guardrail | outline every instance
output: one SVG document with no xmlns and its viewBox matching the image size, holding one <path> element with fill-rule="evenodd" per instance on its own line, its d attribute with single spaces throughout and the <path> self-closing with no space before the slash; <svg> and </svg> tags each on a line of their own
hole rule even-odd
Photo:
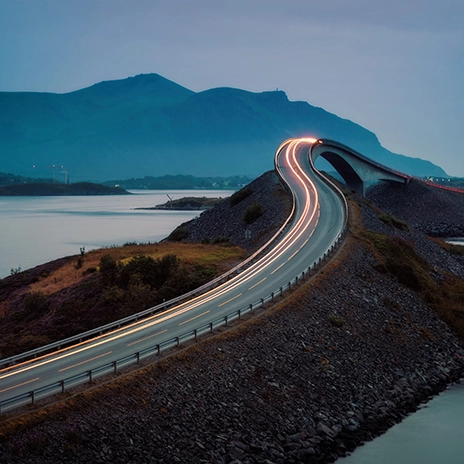
<svg viewBox="0 0 464 464">
<path fill-rule="evenodd" d="M 13 409 L 30 404 L 34 405 L 39 400 L 52 395 L 63 393 L 73 387 L 86 383 L 91 383 L 95 379 L 104 375 L 117 373 L 123 367 L 135 364 L 140 364 L 141 360 L 154 355 L 160 356 L 162 352 L 191 340 L 195 340 L 201 335 L 212 332 L 219 327 L 226 326 L 231 322 L 240 318 L 245 315 L 263 307 L 268 303 L 273 302 L 279 297 L 303 281 L 307 278 L 331 256 L 341 243 L 347 232 L 346 226 L 324 254 L 315 262 L 285 285 L 280 287 L 275 291 L 247 306 L 234 311 L 210 323 L 200 326 L 181 335 L 132 354 L 123 358 L 117 359 L 93 369 L 28 392 L 0 402 L 0 416 Z"/>
</svg>

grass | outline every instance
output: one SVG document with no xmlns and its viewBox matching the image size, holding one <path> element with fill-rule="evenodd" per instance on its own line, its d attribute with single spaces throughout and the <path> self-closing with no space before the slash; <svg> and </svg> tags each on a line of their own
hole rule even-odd
<svg viewBox="0 0 464 464">
<path fill-rule="evenodd" d="M 127 244 L 121 247 L 111 247 L 92 251 L 64 261 L 58 266 L 52 269 L 45 263 L 46 272 L 31 280 L 26 278 L 29 271 L 24 272 L 24 284 L 19 286 L 9 295 L 5 295 L 0 304 L 0 356 L 7 357 L 56 341 L 99 326 L 142 310 L 196 288 L 233 267 L 245 258 L 246 252 L 241 248 L 229 245 L 197 244 L 164 242 L 159 244 Z M 98 270 L 102 256 L 110 255 L 119 270 L 128 268 L 127 264 L 135 258 L 150 257 L 157 261 L 173 254 L 178 262 L 174 273 L 167 273 L 164 281 L 156 284 L 145 282 L 144 275 L 128 275 L 127 283 L 116 281 L 108 285 L 102 279 L 102 273 Z M 76 270 L 76 261 L 82 257 L 82 266 Z"/>
<path fill-rule="evenodd" d="M 241 248 L 230 246 L 226 247 L 212 244 L 196 244 L 165 242 L 157 244 L 131 244 L 121 247 L 104 248 L 88 252 L 84 256 L 82 267 L 77 271 L 75 261 L 68 263 L 26 288 L 23 292 L 41 292 L 47 295 L 53 294 L 80 282 L 89 274 L 88 269 L 98 269 L 101 257 L 109 254 L 114 260 L 126 263 L 136 256 L 141 255 L 149 256 L 155 259 L 160 258 L 168 254 L 174 254 L 183 262 L 188 265 L 216 265 L 221 270 L 225 270 L 245 258 L 245 253 Z"/>
</svg>

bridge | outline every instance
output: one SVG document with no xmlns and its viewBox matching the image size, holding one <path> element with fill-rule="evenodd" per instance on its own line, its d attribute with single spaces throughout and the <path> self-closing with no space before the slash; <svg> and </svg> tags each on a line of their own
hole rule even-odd
<svg viewBox="0 0 464 464">
<path fill-rule="evenodd" d="M 326 159 L 336 170 L 344 180 L 348 188 L 363 196 L 364 196 L 366 183 L 378 181 L 393 182 L 408 184 L 411 176 L 394 170 L 375 162 L 352 149 L 338 142 L 327 139 L 317 139 L 310 149 L 310 158 L 313 165 L 318 157 Z"/>
</svg>

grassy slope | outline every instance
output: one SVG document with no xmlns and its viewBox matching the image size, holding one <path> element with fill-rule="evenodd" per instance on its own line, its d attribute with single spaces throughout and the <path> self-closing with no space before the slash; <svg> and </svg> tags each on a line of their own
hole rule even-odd
<svg viewBox="0 0 464 464">
<path fill-rule="evenodd" d="M 232 267 L 244 258 L 244 251 L 238 247 L 200 244 L 168 243 L 139 245 L 131 244 L 121 247 L 99 249 L 71 259 L 61 260 L 58 267 L 51 269 L 49 264 L 43 265 L 43 273 L 37 272 L 42 267 L 0 280 L 0 355 L 7 357 L 55 341 L 98 326 L 140 310 L 144 309 L 143 303 L 153 296 L 145 286 L 135 285 L 124 291 L 113 287 L 108 289 L 101 285 L 97 270 L 102 256 L 109 255 L 116 261 L 126 265 L 132 258 L 143 255 L 158 259 L 173 253 L 180 259 L 182 268 L 190 275 L 196 276 L 194 283 L 202 284 Z M 27 273 L 33 273 L 34 277 L 28 280 Z M 133 300 L 133 305 L 127 302 L 128 297 Z"/>
</svg>

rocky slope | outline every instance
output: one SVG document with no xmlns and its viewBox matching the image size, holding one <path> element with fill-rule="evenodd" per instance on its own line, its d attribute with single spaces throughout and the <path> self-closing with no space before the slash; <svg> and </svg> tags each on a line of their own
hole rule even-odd
<svg viewBox="0 0 464 464">
<path fill-rule="evenodd" d="M 283 184 L 275 171 L 269 171 L 247 185 L 241 192 L 247 192 L 235 200 L 229 199 L 206 211 L 196 218 L 181 225 L 178 229 L 185 232 L 183 241 L 195 242 L 210 241 L 226 241 L 242 247 L 250 251 L 255 250 L 264 244 L 278 229 L 291 212 L 291 200 L 288 196 Z M 248 224 L 243 220 L 245 213 L 252 205 L 257 203 L 263 207 L 263 214 L 252 223 Z"/>
<path fill-rule="evenodd" d="M 400 219 L 407 221 L 413 227 L 431 236 L 444 237 L 464 237 L 464 194 L 439 188 L 432 188 L 424 183 L 414 180 L 406 185 L 381 183 L 368 191 L 367 197 L 385 211 Z"/>
<path fill-rule="evenodd" d="M 402 283 L 382 265 L 381 249 L 374 247 L 372 237 L 385 237 L 414 249 L 415 255 L 428 258 L 430 265 L 424 265 L 430 285 L 442 282 L 446 273 L 464 276 L 463 257 L 449 254 L 413 228 L 400 229 L 387 222 L 383 212 L 362 199 L 354 198 L 351 202 L 351 234 L 340 254 L 316 277 L 274 308 L 243 324 L 235 330 L 226 332 L 98 389 L 82 394 L 13 425 L 3 422 L 0 426 L 0 463 L 75 463 L 79 462 L 148 463 L 315 463 L 330 462 L 365 440 L 370 439 L 398 421 L 422 402 L 464 374 L 464 346 L 411 285 Z M 210 227 L 221 220 L 206 212 L 201 218 L 211 218 Z M 277 220 L 283 213 L 283 204 L 274 211 Z"/>
</svg>

